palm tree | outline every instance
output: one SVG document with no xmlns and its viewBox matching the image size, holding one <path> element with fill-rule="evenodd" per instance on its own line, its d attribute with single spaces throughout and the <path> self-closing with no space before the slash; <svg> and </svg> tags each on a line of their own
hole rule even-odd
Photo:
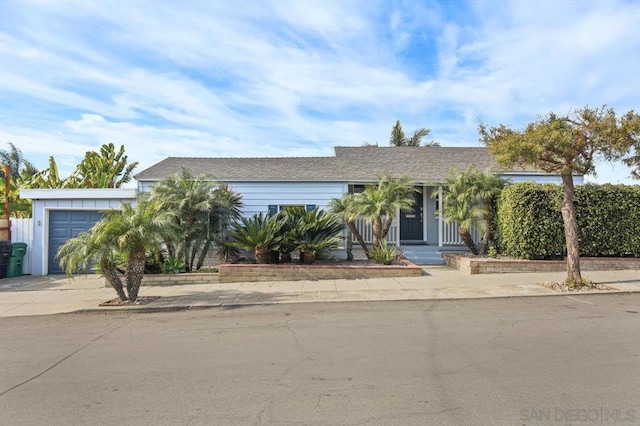
<svg viewBox="0 0 640 426">
<path fill-rule="evenodd" d="M 363 217 L 368 223 L 372 224 L 373 246 L 379 247 L 386 238 L 392 223 L 398 211 L 411 211 L 415 201 L 414 196 L 415 188 L 408 177 L 395 178 L 387 174 L 381 177 L 377 185 L 367 185 L 363 193 L 346 195 L 341 199 L 334 199 L 331 203 L 332 210 L 344 219 L 348 227 L 355 235 L 368 257 L 370 253 L 354 225 L 355 218 Z"/>
<path fill-rule="evenodd" d="M 389 141 L 390 146 L 406 146 L 417 147 L 421 146 L 422 139 L 429 135 L 431 129 L 424 128 L 420 128 L 415 130 L 413 135 L 410 138 L 406 137 L 401 125 L 400 121 L 398 120 L 392 129 Z M 424 146 L 439 146 L 438 142 L 430 142 Z"/>
<path fill-rule="evenodd" d="M 270 263 L 271 257 L 271 252 L 278 250 L 283 237 L 281 233 L 283 222 L 282 218 L 259 213 L 249 218 L 241 218 L 240 222 L 232 225 L 233 231 L 228 235 L 235 245 L 243 249 L 254 251 L 254 255 L 256 263 Z"/>
<path fill-rule="evenodd" d="M 348 194 L 341 198 L 335 198 L 330 201 L 329 205 L 330 211 L 343 219 L 352 236 L 356 238 L 356 240 L 359 244 L 368 258 L 370 257 L 369 250 L 363 238 L 359 232 L 355 224 L 355 220 L 361 215 L 353 208 L 354 203 L 353 199 L 357 194 Z"/>
<path fill-rule="evenodd" d="M 493 224 L 493 219 L 495 216 L 495 200 L 507 183 L 505 179 L 488 171 L 487 172 L 473 171 L 473 185 L 471 189 L 471 195 L 475 197 L 477 201 L 481 203 L 483 210 L 484 231 L 483 235 L 481 253 L 486 254 L 488 253 L 490 242 L 495 240 L 495 232 Z"/>
<path fill-rule="evenodd" d="M 340 217 L 333 213 L 328 213 L 322 210 L 316 208 L 301 215 L 296 222 L 292 230 L 295 244 L 300 253 L 300 260 L 305 263 L 313 263 L 318 255 L 326 252 L 337 247 L 341 241 L 340 233 L 344 230 L 344 226 Z"/>
<path fill-rule="evenodd" d="M 192 271 L 196 256 L 202 245 L 203 240 L 208 240 L 207 235 L 209 228 L 210 211 L 213 207 L 213 199 L 212 194 L 216 185 L 202 176 L 194 177 L 188 170 L 184 169 L 180 175 L 172 176 L 154 185 L 151 190 L 150 196 L 160 207 L 164 211 L 173 212 L 175 219 L 171 227 L 166 230 L 165 241 L 169 255 L 182 258 L 187 266 L 187 271 Z"/>
<path fill-rule="evenodd" d="M 389 142 L 390 146 L 406 146 L 406 137 L 399 120 L 397 120 L 396 124 L 393 126 L 390 137 Z"/>
<path fill-rule="evenodd" d="M 209 225 L 201 248 L 196 268 L 198 271 L 202 267 L 210 246 L 213 242 L 217 254 L 221 256 L 226 263 L 235 252 L 228 241 L 228 234 L 233 223 L 237 222 L 241 217 L 241 210 L 243 206 L 241 195 L 232 189 L 226 184 L 222 184 L 211 192 L 212 202 L 212 206 L 209 212 Z"/>
<path fill-rule="evenodd" d="M 399 210 L 404 211 L 411 211 L 415 202 L 414 194 L 415 188 L 408 177 L 403 177 L 395 178 L 387 174 L 380 179 L 377 185 L 366 185 L 364 192 L 353 198 L 355 211 L 365 217 L 366 221 L 372 224 L 373 246 L 380 246 L 387 236 L 392 223 Z"/>
<path fill-rule="evenodd" d="M 459 233 L 462 240 L 473 254 L 477 255 L 478 251 L 470 231 L 474 227 L 481 226 L 482 210 L 478 207 L 477 198 L 473 192 L 475 185 L 475 178 L 472 170 L 470 169 L 466 172 L 460 173 L 456 173 L 452 171 L 447 179 L 443 192 L 442 214 L 446 222 L 458 222 L 459 228 Z"/>
<path fill-rule="evenodd" d="M 16 147 L 13 143 L 9 142 L 10 150 L 4 150 L 0 149 L 0 163 L 3 167 L 0 170 L 0 177 L 5 179 L 5 169 L 5 165 L 10 177 L 8 194 L 4 184 L 0 185 L 0 191 L 3 195 L 2 198 L 9 201 L 9 205 L 10 213 L 15 217 L 31 217 L 32 205 L 31 200 L 20 199 L 19 192 L 23 188 L 25 181 L 29 180 L 31 176 L 38 172 L 37 168 L 30 162 L 24 158 L 20 149 Z M 0 203 L 0 216 L 5 217 L 5 202 Z"/>
<path fill-rule="evenodd" d="M 173 217 L 168 213 L 160 211 L 158 204 L 144 197 L 140 197 L 134 207 L 128 203 L 122 205 L 121 210 L 108 211 L 103 219 L 94 225 L 92 229 L 69 240 L 59 249 L 57 256 L 63 268 L 68 275 L 87 271 L 91 264 L 97 263 L 103 276 L 116 291 L 121 301 L 136 302 L 143 277 L 147 253 L 158 249 L 162 241 L 163 229 L 171 223 Z M 117 272 L 117 259 L 120 254 L 126 259 L 126 295 L 123 289 L 123 284 Z"/>
<path fill-rule="evenodd" d="M 9 150 L 4 150 L 0 149 L 0 164 L 8 166 L 12 179 L 16 181 L 21 181 L 23 177 L 27 178 L 31 175 L 35 174 L 38 170 L 32 163 L 25 159 L 20 149 L 16 147 L 13 143 L 9 142 Z M 0 172 L 0 176 L 4 178 L 4 172 Z"/>
</svg>

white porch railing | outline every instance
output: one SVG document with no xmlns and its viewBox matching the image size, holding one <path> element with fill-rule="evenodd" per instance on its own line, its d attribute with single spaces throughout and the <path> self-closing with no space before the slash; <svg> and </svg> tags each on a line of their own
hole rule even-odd
<svg viewBox="0 0 640 426">
<path fill-rule="evenodd" d="M 451 222 L 449 223 L 443 222 L 442 227 L 442 237 L 441 242 L 443 246 L 450 245 L 464 245 L 464 242 L 460 238 L 458 222 Z M 365 218 L 358 218 L 355 222 L 356 228 L 367 244 L 371 244 L 373 241 L 373 236 L 372 225 L 366 222 Z M 392 223 L 387 238 L 387 242 L 390 244 L 395 244 L 399 245 L 399 229 L 397 217 Z M 482 236 L 482 232 L 478 229 L 472 228 L 471 233 L 475 243 L 480 243 Z M 354 237 L 353 242 L 357 242 Z"/>
<path fill-rule="evenodd" d="M 366 244 L 371 244 L 373 241 L 373 228 L 371 224 L 367 223 L 364 218 L 358 218 L 355 222 L 356 228 L 362 237 Z M 386 239 L 388 244 L 400 245 L 399 244 L 398 223 L 397 219 L 394 219 L 389 230 L 388 234 Z M 357 243 L 356 239 L 353 238 L 354 243 Z"/>
<path fill-rule="evenodd" d="M 442 228 L 442 245 L 464 245 L 464 242 L 461 240 L 459 232 L 459 225 L 457 221 L 452 222 L 444 222 Z M 473 239 L 476 244 L 480 242 L 482 238 L 482 232 L 476 228 L 471 228 L 471 234 Z"/>
</svg>

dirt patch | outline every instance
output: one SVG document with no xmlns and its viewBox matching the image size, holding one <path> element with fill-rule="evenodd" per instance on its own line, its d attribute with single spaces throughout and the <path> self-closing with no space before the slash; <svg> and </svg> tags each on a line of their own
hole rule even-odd
<svg viewBox="0 0 640 426">
<path fill-rule="evenodd" d="M 594 283 L 584 285 L 580 287 L 569 287 L 566 283 L 552 282 L 545 282 L 540 284 L 557 292 L 578 292 L 601 291 L 616 291 L 616 289 L 605 285 Z"/>
<path fill-rule="evenodd" d="M 139 298 L 134 302 L 126 301 L 122 301 L 119 297 L 99 304 L 100 307 L 128 306 L 134 306 L 145 305 L 159 298 L 161 296 L 144 296 Z"/>
</svg>

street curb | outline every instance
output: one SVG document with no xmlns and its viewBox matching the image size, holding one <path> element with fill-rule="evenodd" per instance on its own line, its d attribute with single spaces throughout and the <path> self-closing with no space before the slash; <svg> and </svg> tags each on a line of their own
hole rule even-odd
<svg viewBox="0 0 640 426">
<path fill-rule="evenodd" d="M 98 308 L 82 309 L 64 313 L 65 314 L 90 314 L 101 313 L 101 314 L 114 312 L 121 313 L 147 313 L 170 312 L 174 312 L 192 310 L 203 310 L 221 307 L 221 303 L 215 303 L 213 304 L 167 306 L 163 307 L 150 307 L 134 306 L 130 307 L 126 306 L 118 307 L 106 307 Z"/>
<path fill-rule="evenodd" d="M 65 313 L 63 314 L 104 314 L 113 312 L 122 313 L 151 313 L 205 310 L 216 308 L 230 308 L 256 306 L 281 305 L 321 303 L 367 303 L 394 302 L 447 301 L 504 299 L 536 297 L 580 296 L 615 295 L 639 293 L 638 291 L 618 290 L 613 291 L 577 292 L 569 292 L 549 294 L 509 295 L 495 296 L 491 295 L 485 296 L 463 297 L 429 298 L 409 298 L 387 299 L 377 299 L 327 300 L 279 301 L 245 302 L 233 303 L 220 303 L 155 307 L 144 307 L 140 306 L 130 307 L 125 306 L 121 307 L 107 307 L 91 309 L 83 309 Z"/>
</svg>

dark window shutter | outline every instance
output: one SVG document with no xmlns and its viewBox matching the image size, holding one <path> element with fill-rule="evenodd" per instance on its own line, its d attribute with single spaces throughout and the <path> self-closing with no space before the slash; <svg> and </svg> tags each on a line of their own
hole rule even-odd
<svg viewBox="0 0 640 426">
<path fill-rule="evenodd" d="M 268 208 L 268 212 L 269 216 L 273 216 L 277 214 L 278 212 L 278 206 L 276 205 L 269 205 Z"/>
</svg>

